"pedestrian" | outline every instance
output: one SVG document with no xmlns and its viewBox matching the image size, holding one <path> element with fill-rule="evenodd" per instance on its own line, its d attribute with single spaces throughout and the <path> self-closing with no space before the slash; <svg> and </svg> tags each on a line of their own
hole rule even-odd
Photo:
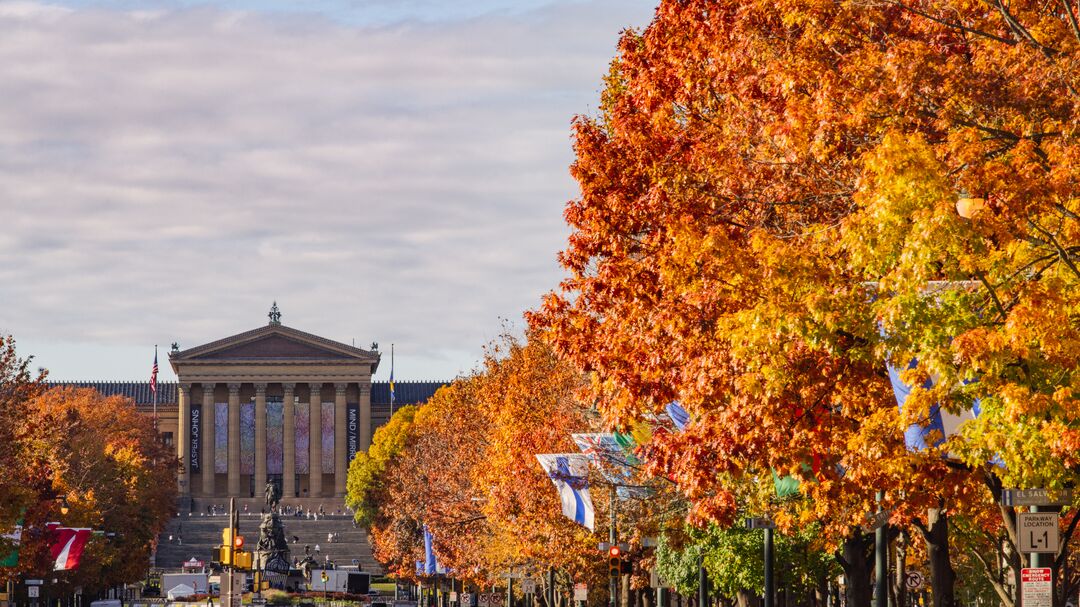
<svg viewBox="0 0 1080 607">
<path fill-rule="evenodd" d="M 177 537 L 177 541 L 179 543 L 177 544 L 182 546 L 182 536 L 178 534 Z"/>
<path fill-rule="evenodd" d="M 311 548 L 309 544 L 306 544 L 304 548 L 304 551 L 305 555 L 309 555 L 311 551 Z"/>
<path fill-rule="evenodd" d="M 321 553 L 321 549 L 319 545 L 320 544 L 316 544 L 314 549 L 316 554 L 317 554 Z"/>
<path fill-rule="evenodd" d="M 331 543 L 333 543 L 333 534 L 332 532 L 328 532 L 327 536 L 327 540 L 328 544 Z"/>
</svg>

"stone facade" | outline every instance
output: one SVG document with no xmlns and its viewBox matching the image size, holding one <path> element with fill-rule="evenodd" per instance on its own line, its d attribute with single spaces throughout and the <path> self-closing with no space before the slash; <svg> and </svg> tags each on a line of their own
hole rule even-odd
<svg viewBox="0 0 1080 607">
<path fill-rule="evenodd" d="M 94 387 L 105 395 L 120 394 L 133 398 L 142 413 L 156 415 L 159 433 L 174 445 L 181 465 L 177 479 L 181 499 L 192 508 L 234 497 L 258 503 L 268 480 L 278 483 L 285 501 L 337 502 L 345 495 L 348 464 L 357 451 L 368 449 L 375 429 L 390 417 L 389 384 L 370 380 L 380 364 L 380 354 L 306 333 L 272 321 L 269 325 L 186 350 L 175 349 L 168 356 L 179 381 L 159 384 L 156 404 L 147 382 L 66 382 L 61 385 Z M 394 388 L 396 406 L 425 402 L 444 382 L 399 382 Z"/>
</svg>

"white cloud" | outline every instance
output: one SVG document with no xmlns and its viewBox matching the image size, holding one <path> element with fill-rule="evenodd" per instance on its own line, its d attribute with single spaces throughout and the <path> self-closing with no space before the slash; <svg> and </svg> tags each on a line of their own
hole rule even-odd
<svg viewBox="0 0 1080 607">
<path fill-rule="evenodd" d="M 622 27 L 644 25 L 651 13 L 650 1 L 599 0 L 449 22 L 350 27 L 333 22 L 202 8 L 132 12 L 0 2 L 0 99 L 0 293 L 0 325 L 60 378 L 138 378 L 147 366 L 134 352 L 176 339 L 184 348 L 260 325 L 272 299 L 280 303 L 286 324 L 335 339 L 398 344 L 398 377 L 447 376 L 472 367 L 483 343 L 499 332 L 499 317 L 516 319 L 561 277 L 554 258 L 567 236 L 560 212 L 576 189 L 568 175 L 570 118 L 596 107 L 600 82 Z M 113 348 L 117 369 L 110 374 L 77 355 L 96 345 Z"/>
</svg>

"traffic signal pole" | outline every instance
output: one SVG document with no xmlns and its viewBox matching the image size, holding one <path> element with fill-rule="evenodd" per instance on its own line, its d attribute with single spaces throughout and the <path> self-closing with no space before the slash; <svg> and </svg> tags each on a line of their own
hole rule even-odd
<svg viewBox="0 0 1080 607">
<path fill-rule="evenodd" d="M 609 536 L 609 542 L 610 546 L 618 547 L 617 522 L 617 512 L 616 489 L 613 483 L 609 488 L 609 511 L 610 515 Z M 614 573 L 609 572 L 609 607 L 618 607 L 618 589 L 619 582 L 618 573 Z"/>
</svg>

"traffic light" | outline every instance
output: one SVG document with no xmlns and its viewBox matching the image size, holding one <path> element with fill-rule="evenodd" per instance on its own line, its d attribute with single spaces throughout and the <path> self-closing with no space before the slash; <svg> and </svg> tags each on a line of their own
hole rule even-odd
<svg viewBox="0 0 1080 607">
<path fill-rule="evenodd" d="M 238 551 L 243 549 L 244 544 L 244 540 L 243 536 L 239 535 L 235 535 L 233 539 L 233 545 L 234 549 Z"/>
<path fill-rule="evenodd" d="M 233 556 L 234 530 L 230 527 L 225 527 L 222 532 L 222 543 L 219 551 L 220 563 L 224 566 L 233 565 Z"/>
<path fill-rule="evenodd" d="M 609 548 L 609 577 L 616 578 L 620 577 L 621 565 L 621 549 L 616 545 L 614 545 Z"/>
</svg>

